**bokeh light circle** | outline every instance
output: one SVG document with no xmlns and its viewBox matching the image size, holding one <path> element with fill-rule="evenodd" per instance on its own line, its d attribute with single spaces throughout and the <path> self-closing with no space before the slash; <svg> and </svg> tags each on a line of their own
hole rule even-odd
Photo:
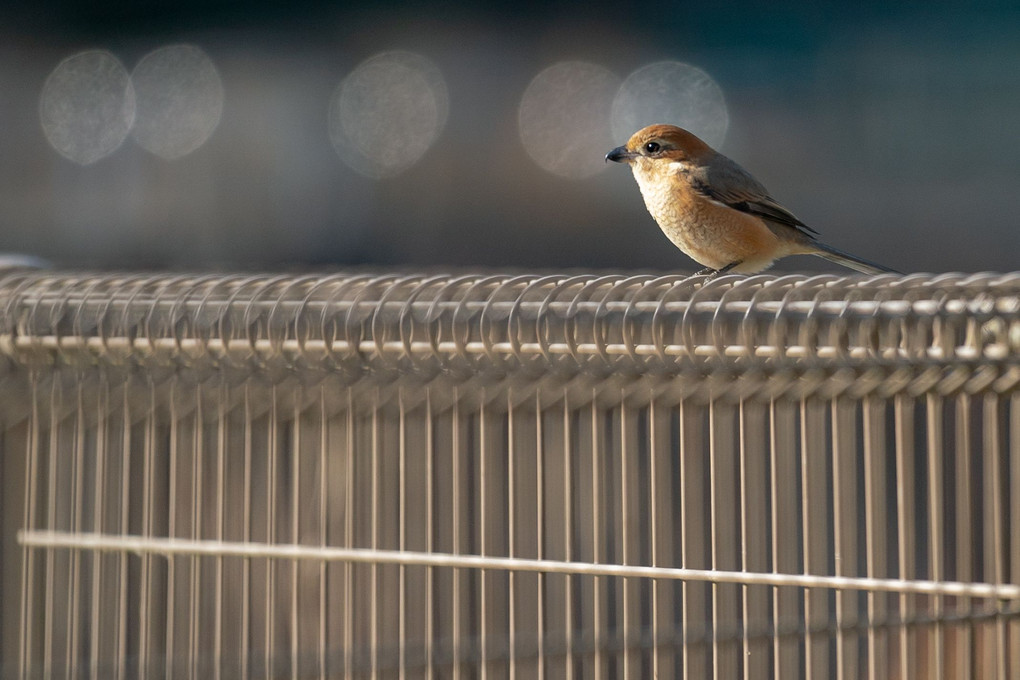
<svg viewBox="0 0 1020 680">
<path fill-rule="evenodd" d="M 610 114 L 613 98 L 620 85 L 620 78 L 602 66 L 580 61 L 568 61 L 552 65 L 535 76 L 524 92 L 519 109 L 518 123 L 521 140 L 527 153 L 540 167 L 554 174 L 569 178 L 586 178 L 604 169 L 604 154 L 612 145 Z"/>
<path fill-rule="evenodd" d="M 132 136 L 138 144 L 148 151 L 166 159 L 180 158 L 199 148 L 211 135 L 219 123 L 223 107 L 223 88 L 217 69 L 204 51 L 194 45 L 171 45 L 153 51 L 140 60 L 131 75 L 136 97 L 136 115 Z"/>
<path fill-rule="evenodd" d="M 110 52 L 103 50 L 88 50 L 62 60 L 45 81 L 40 98 L 40 121 L 47 140 L 58 153 L 75 162 L 84 165 L 94 163 L 117 150 L 129 134 L 135 115 L 135 98 L 129 74 L 120 61 Z"/>
<path fill-rule="evenodd" d="M 651 63 L 636 70 L 626 78 L 617 93 L 612 105 L 612 127 L 614 138 L 623 143 L 636 131 L 650 124 L 663 123 L 684 127 L 703 139 L 707 144 L 718 148 L 724 141 L 728 126 L 728 111 L 721 88 L 707 73 L 691 65 L 674 61 Z"/>
<path fill-rule="evenodd" d="M 358 65 L 337 88 L 330 102 L 329 121 L 329 135 L 338 154 L 351 167 L 360 173 L 373 178 L 391 177 L 406 170 L 420 160 L 437 139 L 445 124 L 448 113 L 448 91 L 441 72 L 432 62 L 420 55 L 403 51 L 392 51 L 376 55 Z"/>
</svg>

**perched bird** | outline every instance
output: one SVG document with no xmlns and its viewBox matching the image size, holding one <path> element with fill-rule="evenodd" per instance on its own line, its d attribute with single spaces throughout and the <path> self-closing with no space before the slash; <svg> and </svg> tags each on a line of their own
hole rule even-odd
<svg viewBox="0 0 1020 680">
<path fill-rule="evenodd" d="M 896 271 L 838 250 L 815 239 L 816 231 L 805 224 L 772 198 L 764 186 L 738 164 L 714 150 L 695 135 L 679 127 L 659 124 L 646 127 L 635 133 L 625 145 L 611 150 L 605 160 L 630 164 L 647 208 L 664 233 L 680 250 L 707 268 L 698 274 L 753 273 L 769 268 L 778 258 L 798 254 L 816 255 L 864 273 L 873 274 Z"/>
</svg>

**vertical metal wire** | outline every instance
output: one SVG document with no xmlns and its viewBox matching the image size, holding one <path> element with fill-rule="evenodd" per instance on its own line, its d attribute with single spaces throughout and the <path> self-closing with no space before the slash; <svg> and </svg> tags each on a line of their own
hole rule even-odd
<svg viewBox="0 0 1020 680">
<path fill-rule="evenodd" d="M 576 452 L 574 463 L 574 476 L 571 482 L 575 496 L 575 516 L 576 547 L 573 552 L 574 559 L 595 563 L 599 561 L 597 542 L 600 509 L 597 502 L 597 470 L 592 469 L 592 462 L 597 457 L 598 441 L 594 432 L 595 426 L 592 422 L 595 404 L 586 400 L 589 395 L 578 395 L 578 402 L 575 406 L 575 412 L 569 415 L 572 420 L 570 428 L 572 447 Z M 577 672 L 587 677 L 598 675 L 601 658 L 596 647 L 596 643 L 601 632 L 599 615 L 601 605 L 597 578 L 590 576 L 579 576 L 576 580 L 574 600 L 576 627 L 575 643 L 579 650 L 576 661 Z"/>
<path fill-rule="evenodd" d="M 243 411 L 244 415 L 243 434 L 243 506 L 247 511 L 242 514 L 242 539 L 248 541 L 253 539 L 251 518 L 253 479 L 252 469 L 253 461 L 253 436 L 251 384 L 247 382 L 243 388 Z M 242 567 L 241 603 L 240 622 L 241 626 L 240 645 L 240 672 L 242 677 L 250 677 L 252 651 L 250 642 L 251 636 L 251 622 L 253 611 L 251 602 L 252 586 L 252 560 L 244 560 Z"/>
<path fill-rule="evenodd" d="M 800 455 L 803 570 L 808 574 L 831 574 L 828 558 L 830 552 L 828 538 L 832 532 L 829 522 L 831 514 L 828 502 L 828 473 L 826 465 L 826 422 L 824 404 L 815 399 L 803 399 L 800 404 Z M 831 637 L 826 631 L 830 622 L 829 592 L 822 589 L 807 589 L 804 593 L 804 621 L 807 628 L 805 655 L 806 676 L 811 678 L 830 676 L 830 655 L 829 644 Z"/>
<path fill-rule="evenodd" d="M 1010 583 L 1020 583 L 1020 535 L 1020 499 L 1020 389 L 1009 398 L 1009 425 L 1010 429 L 1009 444 L 1010 455 L 1009 459 L 1010 473 L 1009 487 L 1010 505 L 1010 530 L 1009 535 Z M 1009 660 L 1010 669 L 1015 673 L 1020 667 L 1020 619 L 1013 617 L 1007 625 Z"/>
<path fill-rule="evenodd" d="M 227 528 L 227 520 L 225 515 L 227 486 L 226 474 L 227 444 L 228 440 L 227 407 L 230 398 L 226 383 L 222 381 L 216 387 L 217 402 L 216 411 L 215 467 L 216 481 L 213 496 L 215 500 L 215 527 L 214 536 L 217 541 L 225 540 Z M 213 666 L 212 677 L 216 680 L 220 680 L 225 662 L 224 645 L 224 558 L 218 555 L 214 560 L 213 603 Z"/>
<path fill-rule="evenodd" d="M 700 569 L 709 568 L 710 556 L 705 549 L 707 541 L 706 529 L 709 525 L 708 502 L 705 486 L 705 453 L 708 449 L 704 436 L 703 407 L 681 401 L 679 408 L 680 434 L 680 479 L 682 499 L 681 512 L 681 559 L 683 568 Z M 685 679 L 706 678 L 712 674 L 711 655 L 706 643 L 711 632 L 708 628 L 708 601 L 704 584 L 684 582 L 682 590 L 683 668 Z"/>
<path fill-rule="evenodd" d="M 533 524 L 535 559 L 546 559 L 545 543 L 546 539 L 546 494 L 545 463 L 546 455 L 543 424 L 544 416 L 541 394 L 536 392 L 534 406 L 534 470 L 536 510 Z M 535 595 L 536 599 L 535 624 L 536 641 L 535 650 L 537 657 L 532 667 L 533 676 L 539 680 L 544 680 L 546 676 L 546 651 L 545 647 L 546 637 L 546 590 L 548 583 L 546 575 L 539 572 L 535 579 Z"/>
<path fill-rule="evenodd" d="M 84 531 L 85 498 L 85 440 L 86 416 L 84 406 L 84 386 L 79 382 L 76 391 L 73 428 L 73 451 L 71 496 L 69 500 L 70 516 L 70 531 L 75 532 Z M 84 619 L 83 614 L 83 555 L 78 550 L 70 555 L 70 576 L 68 593 L 69 603 L 69 611 L 67 620 L 69 632 L 65 658 L 65 664 L 72 679 L 79 677 L 81 667 L 79 662 L 82 657 L 81 640 Z"/>
<path fill-rule="evenodd" d="M 129 535 L 131 531 L 130 519 L 132 515 L 133 505 L 132 444 L 133 420 L 129 396 L 130 391 L 125 384 L 122 388 L 122 401 L 120 405 L 122 424 L 120 447 L 121 459 L 121 480 L 117 519 L 117 530 L 120 535 Z M 117 568 L 116 581 L 116 617 L 117 625 L 114 633 L 117 664 L 116 679 L 121 680 L 134 670 L 130 666 L 130 660 L 137 656 L 133 652 L 129 658 L 128 641 L 129 562 L 129 555 L 119 553 L 116 557 Z"/>
<path fill-rule="evenodd" d="M 192 452 L 191 461 L 190 537 L 194 540 L 202 538 L 201 526 L 204 515 L 202 470 L 204 466 L 205 450 L 203 438 L 203 432 L 205 424 L 203 412 L 203 396 L 201 386 L 195 386 L 194 391 L 194 411 L 191 441 Z M 189 559 L 189 572 L 188 576 L 189 588 L 187 625 L 188 642 L 189 677 L 196 678 L 209 672 L 204 667 L 205 645 L 201 635 L 204 609 L 200 600 L 202 589 L 201 557 L 194 555 Z M 208 660 L 218 666 L 219 658 Z"/>
<path fill-rule="evenodd" d="M 509 404 L 508 420 L 509 432 L 514 440 L 507 459 L 507 475 L 513 482 L 513 489 L 508 489 L 513 504 L 514 524 L 512 554 L 527 559 L 542 559 L 545 554 L 546 528 L 546 483 L 544 478 L 542 401 L 540 395 L 514 394 Z M 515 596 L 509 603 L 515 618 L 511 625 L 517 643 L 511 646 L 513 666 L 510 670 L 510 678 L 546 678 L 543 655 L 546 612 L 545 588 L 547 581 L 544 574 L 515 574 Z"/>
<path fill-rule="evenodd" d="M 601 538 L 603 533 L 604 513 L 600 470 L 606 457 L 603 433 L 600 427 L 601 415 L 598 405 L 598 392 L 593 390 L 589 407 L 585 409 L 587 417 L 587 425 L 591 456 L 588 464 L 591 471 L 591 562 L 598 564 L 603 562 L 604 547 Z M 608 659 L 600 641 L 608 637 L 608 628 L 605 621 L 606 596 L 604 579 L 594 575 L 592 579 L 592 599 L 591 624 L 593 653 L 592 658 L 592 677 L 596 680 L 600 680 L 607 672 Z"/>
<path fill-rule="evenodd" d="M 638 518 L 629 501 L 633 495 L 628 488 L 634 476 L 628 468 L 635 459 L 634 443 L 629 440 L 634 429 L 629 408 L 626 403 L 626 395 L 621 393 L 620 405 L 617 410 L 619 419 L 618 432 L 619 441 L 613 463 L 617 489 L 615 493 L 617 506 L 613 518 L 619 543 L 615 555 L 610 556 L 616 564 L 634 564 L 631 555 L 631 522 Z M 617 668 L 622 669 L 623 677 L 629 677 L 639 669 L 640 656 L 636 652 L 637 643 L 633 638 L 633 631 L 640 631 L 640 618 L 635 613 L 631 591 L 634 584 L 631 579 L 623 578 L 619 584 L 620 611 L 616 618 L 616 633 L 621 642 L 621 652 L 618 657 Z"/>
<path fill-rule="evenodd" d="M 945 499 L 946 495 L 945 472 L 944 429 L 943 425 L 944 403 L 942 398 L 936 395 L 928 395 L 926 399 L 926 434 L 927 444 L 926 459 L 927 471 L 929 541 L 928 558 L 930 563 L 929 576 L 933 581 L 943 581 L 946 577 L 945 554 Z M 940 594 L 931 597 L 931 612 L 934 620 L 929 637 L 930 642 L 926 654 L 922 655 L 919 671 L 926 677 L 941 680 L 946 676 L 945 641 L 945 627 L 941 620 L 945 614 L 944 599 Z"/>
<path fill-rule="evenodd" d="M 462 463 L 465 457 L 463 449 L 460 395 L 455 390 L 452 410 L 450 459 L 453 493 L 451 502 L 452 520 L 451 540 L 454 553 L 460 554 L 463 548 L 462 525 L 462 505 L 460 501 L 463 481 L 461 481 Z M 461 641 L 469 627 L 462 620 L 462 570 L 452 569 L 452 588 L 451 629 L 453 637 L 451 644 L 451 652 L 453 667 L 452 677 L 456 680 L 462 677 L 462 652 Z"/>
<path fill-rule="evenodd" d="M 485 556 L 494 554 L 490 546 L 490 501 L 488 492 L 491 475 L 489 461 L 491 451 L 488 446 L 488 414 L 485 401 L 479 405 L 476 419 L 476 429 L 471 445 L 474 451 L 477 477 L 473 485 L 477 493 L 477 536 L 478 554 Z M 478 610 L 477 614 L 479 673 L 480 680 L 486 680 L 493 671 L 491 663 L 490 637 L 494 608 L 490 586 L 490 571 L 482 568 L 477 575 Z"/>
<path fill-rule="evenodd" d="M 982 465 L 983 507 L 984 549 L 982 582 L 1003 583 L 1005 578 L 1003 517 L 1002 482 L 1002 463 L 999 398 L 994 394 L 985 394 L 982 405 L 983 460 Z M 985 678 L 991 676 L 1002 678 L 1007 678 L 1006 659 L 1006 626 L 1004 618 L 997 618 L 981 627 L 984 643 L 982 652 Z"/>
<path fill-rule="evenodd" d="M 759 402 L 744 400 L 739 403 L 738 421 L 739 443 L 739 486 L 741 529 L 741 558 L 739 568 L 746 571 L 762 573 L 769 571 L 768 556 L 769 533 L 768 516 L 769 474 L 767 408 Z M 762 586 L 741 586 L 741 602 L 744 627 L 742 672 L 745 680 L 763 680 L 770 677 L 774 665 L 771 646 L 763 629 L 769 619 L 769 600 L 767 590 Z"/>
<path fill-rule="evenodd" d="M 708 458 L 711 547 L 711 569 L 732 571 L 740 569 L 737 553 L 740 519 L 736 511 L 738 459 L 734 441 L 737 425 L 736 411 L 730 405 L 721 405 L 714 401 L 709 404 L 709 454 Z M 739 623 L 738 588 L 733 584 L 713 583 L 711 589 L 713 642 L 712 647 L 713 678 L 719 679 L 738 677 L 740 648 L 735 634 Z"/>
<path fill-rule="evenodd" d="M 370 455 L 368 460 L 370 492 L 370 526 L 369 531 L 370 548 L 380 549 L 380 482 L 382 459 L 380 411 L 378 401 L 378 391 L 373 391 L 374 402 L 370 418 L 371 425 L 370 438 Z M 370 677 L 374 680 L 379 677 L 380 653 L 380 620 L 379 607 L 382 596 L 380 585 L 380 565 L 373 563 L 370 567 L 370 584 L 368 590 L 370 594 L 369 608 L 369 635 L 368 642 Z"/>
<path fill-rule="evenodd" d="M 772 516 L 771 521 L 773 573 L 796 573 L 801 570 L 799 548 L 800 543 L 797 496 L 789 490 L 796 487 L 797 475 L 796 414 L 792 405 L 786 402 L 772 401 L 770 417 L 771 449 L 770 456 L 772 488 Z M 773 591 L 774 678 L 803 678 L 805 673 L 800 648 L 801 643 L 793 633 L 800 618 L 800 605 L 797 592 L 793 588 L 775 587 Z"/>
<path fill-rule="evenodd" d="M 353 391 L 349 388 L 346 392 L 345 452 L 344 525 L 344 547 L 354 548 L 354 487 L 355 437 L 354 428 L 355 420 Z M 343 627 L 343 649 L 344 677 L 351 677 L 353 672 L 354 640 L 354 564 L 346 563 L 343 567 L 344 610 Z"/>
<path fill-rule="evenodd" d="M 650 563 L 653 567 L 669 565 L 672 552 L 672 528 L 667 518 L 671 516 L 669 501 L 671 496 L 669 483 L 673 477 L 670 473 L 669 411 L 660 407 L 653 399 L 648 407 L 649 438 L 648 455 L 648 465 L 650 482 L 648 493 L 649 537 Z M 656 579 L 651 582 L 651 618 L 652 660 L 651 669 L 653 677 L 674 677 L 678 675 L 673 652 L 674 646 L 666 639 L 673 631 L 673 615 L 670 583 Z"/>
<path fill-rule="evenodd" d="M 954 417 L 955 431 L 954 481 L 955 551 L 955 573 L 950 578 L 960 581 L 968 581 L 974 578 L 973 559 L 973 513 L 974 501 L 972 488 L 973 478 L 964 471 L 972 470 L 973 460 L 971 422 L 971 397 L 965 393 L 956 396 Z M 953 680 L 968 680 L 972 677 L 973 639 L 973 627 L 965 620 L 952 626 L 948 635 L 947 656 L 949 675 Z M 965 614 L 973 605 L 968 598 L 957 597 L 951 599 L 951 605 L 957 613 Z"/>
<path fill-rule="evenodd" d="M 893 399 L 895 449 L 898 573 L 900 578 L 913 579 L 917 577 L 915 561 L 918 526 L 915 515 L 916 500 L 915 485 L 916 474 L 914 459 L 915 444 L 914 439 L 914 401 L 909 396 L 899 395 Z M 918 666 L 918 637 L 915 627 L 903 625 L 899 631 L 900 676 L 906 678 Z M 907 621 L 917 618 L 916 596 L 909 594 L 899 594 L 898 614 L 901 619 Z"/>
<path fill-rule="evenodd" d="M 169 462 L 167 476 L 169 482 L 168 499 L 168 524 L 167 535 L 171 538 L 178 537 L 178 518 L 177 501 L 179 497 L 178 490 L 178 459 L 180 448 L 178 405 L 178 382 L 174 378 L 169 385 Z M 166 677 L 175 677 L 176 670 L 174 664 L 177 655 L 175 642 L 177 601 L 176 597 L 177 567 L 176 557 L 170 556 L 167 560 L 167 580 L 165 606 L 166 610 L 166 621 L 164 663 Z"/>
<path fill-rule="evenodd" d="M 478 498 L 479 548 L 482 555 L 506 556 L 507 550 L 507 533 L 508 519 L 506 515 L 509 504 L 506 494 L 505 477 L 506 466 L 501 459 L 506 453 L 503 415 L 487 400 L 478 406 L 477 421 Z M 481 664 L 481 677 L 504 678 L 508 672 L 508 654 L 505 648 L 509 622 L 508 576 L 505 572 L 483 569 L 478 573 Z"/>
<path fill-rule="evenodd" d="M 270 386 L 268 394 L 252 389 L 249 393 L 249 422 L 252 472 L 251 476 L 249 538 L 253 542 L 272 542 L 275 538 L 272 519 L 275 508 L 274 492 L 276 479 L 275 450 L 275 426 L 273 408 L 275 386 Z M 249 598 L 251 603 L 249 608 L 250 670 L 254 677 L 268 677 L 274 672 L 274 660 L 272 651 L 273 605 L 272 569 L 271 560 L 251 560 Z"/>
<path fill-rule="evenodd" d="M 866 528 L 866 555 L 867 573 L 868 577 L 883 578 L 887 573 L 887 534 L 888 512 L 886 496 L 886 469 L 887 459 L 885 449 L 885 404 L 882 400 L 868 397 L 863 401 L 864 459 L 864 512 Z M 874 680 L 887 677 L 890 669 L 887 632 L 873 626 L 868 628 L 868 677 Z M 867 612 L 870 623 L 885 621 L 889 615 L 885 593 L 867 592 Z"/>
<path fill-rule="evenodd" d="M 327 393 L 324 385 L 320 385 L 317 396 L 319 424 L 318 455 L 318 471 L 319 487 L 318 491 L 319 509 L 318 516 L 319 546 L 323 548 L 329 545 L 330 529 L 329 494 L 333 468 L 330 464 L 331 447 Z M 317 565 L 318 577 L 318 596 L 317 665 L 320 678 L 331 675 L 331 666 L 329 652 L 331 642 L 328 612 L 332 604 L 329 589 L 333 585 L 329 578 L 330 572 L 326 561 L 322 561 Z"/>
<path fill-rule="evenodd" d="M 435 474 L 436 455 L 435 440 L 435 415 L 432 402 L 432 390 L 428 389 L 425 396 L 425 454 L 426 458 L 425 483 L 425 550 L 431 554 L 435 549 L 435 534 L 436 530 L 434 512 L 436 494 L 435 485 L 436 481 Z M 431 680 L 435 674 L 435 649 L 437 640 L 435 627 L 436 587 L 435 568 L 427 567 L 425 571 L 425 626 L 423 638 L 425 646 L 424 660 L 426 680 Z"/>
<path fill-rule="evenodd" d="M 271 544 L 277 543 L 277 527 L 276 510 L 279 506 L 278 491 L 280 459 L 278 423 L 279 401 L 278 386 L 274 383 L 269 390 L 269 409 L 266 427 L 266 445 L 267 459 L 266 490 L 264 516 L 266 541 Z M 278 625 L 277 608 L 277 562 L 273 560 L 265 560 L 265 579 L 264 588 L 265 598 L 264 621 L 264 649 L 261 655 L 264 659 L 266 677 L 272 677 L 278 674 L 278 648 L 276 644 L 276 630 Z"/>
<path fill-rule="evenodd" d="M 64 527 L 63 521 L 58 523 L 57 512 L 57 482 L 60 468 L 57 464 L 60 457 L 59 442 L 60 424 L 59 420 L 60 406 L 60 389 L 59 380 L 53 379 L 51 385 L 49 407 L 49 431 L 50 435 L 48 463 L 46 526 L 53 527 Z M 55 593 L 59 588 L 56 578 L 58 554 L 54 548 L 46 549 L 44 619 L 45 623 L 43 645 L 43 661 L 42 668 L 44 677 L 53 677 L 57 643 L 54 639 L 56 628 L 56 612 Z M 61 672 L 66 672 L 65 668 L 61 667 Z"/>
<path fill-rule="evenodd" d="M 291 483 L 287 491 L 291 497 L 291 521 L 289 541 L 293 544 L 301 544 L 300 519 L 303 488 L 301 483 L 302 437 L 302 408 L 304 401 L 303 388 L 299 387 L 294 401 L 292 416 L 293 421 L 291 439 L 289 448 L 290 468 L 289 475 Z M 293 680 L 297 679 L 304 669 L 300 667 L 302 658 L 301 633 L 301 619 L 299 615 L 299 581 L 301 565 L 294 559 L 287 565 L 291 574 L 289 623 L 290 627 L 289 648 L 290 675 Z"/>
<path fill-rule="evenodd" d="M 574 481 L 577 468 L 573 454 L 576 435 L 571 414 L 568 395 L 564 392 L 562 422 L 563 472 L 563 487 L 564 511 L 563 515 L 564 547 L 564 560 L 569 561 L 576 559 L 574 544 L 574 532 L 581 522 L 574 522 L 574 509 L 576 501 L 574 491 Z M 567 633 L 564 640 L 565 652 L 565 670 L 568 677 L 572 677 L 578 668 L 578 655 L 575 651 L 577 610 L 575 606 L 575 599 L 580 586 L 580 579 L 567 575 L 564 579 L 565 591 L 564 605 L 565 615 L 564 620 Z"/>
<path fill-rule="evenodd" d="M 1020 583 L 1020 535 L 1020 391 L 1016 391 L 1011 396 L 1008 403 L 1009 443 L 1009 466 L 1010 470 L 1009 489 L 1010 502 L 1009 513 L 1008 551 L 1010 566 L 1010 583 Z M 1020 668 L 1020 619 L 1012 617 L 1007 625 L 1009 664 L 1010 670 Z"/>
<path fill-rule="evenodd" d="M 148 398 L 145 411 L 143 431 L 141 510 L 142 514 L 141 531 L 143 537 L 154 536 L 154 516 L 155 434 L 155 387 L 148 381 Z M 152 631 L 149 623 L 154 620 L 152 613 L 155 597 L 153 585 L 153 556 L 144 554 L 141 559 L 139 618 L 139 638 L 138 667 L 140 673 L 156 668 L 150 656 Z"/>
<path fill-rule="evenodd" d="M 22 579 L 21 608 L 22 637 L 19 652 L 18 671 L 21 677 L 29 677 L 37 673 L 34 651 L 37 644 L 35 637 L 37 628 L 36 603 L 36 561 L 37 551 L 29 549 L 22 549 L 21 575 Z M 38 392 L 39 379 L 34 371 L 30 371 L 28 377 L 31 414 L 26 437 L 26 471 L 23 515 L 26 528 L 35 529 L 40 525 L 37 515 L 37 490 L 40 478 L 40 432 L 41 422 L 39 406 L 40 396 Z M 44 618 L 41 625 L 45 626 L 49 623 Z"/>
<path fill-rule="evenodd" d="M 434 427 L 430 388 L 423 391 L 411 390 L 407 391 L 406 438 L 407 452 L 405 478 L 406 495 L 401 496 L 400 502 L 406 505 L 406 544 L 409 550 L 431 552 L 435 550 L 434 500 L 437 496 L 433 457 L 435 452 Z M 408 637 L 403 644 L 409 644 L 407 676 L 425 678 L 434 672 L 431 661 L 436 641 L 435 627 L 437 594 L 435 588 L 434 569 L 420 565 L 407 568 L 406 592 Z"/>
<path fill-rule="evenodd" d="M 510 403 L 512 420 L 508 419 L 509 432 L 514 439 L 514 446 L 510 447 L 507 462 L 507 473 L 513 481 L 510 497 L 513 503 L 515 531 L 511 534 L 513 555 L 528 559 L 543 559 L 545 538 L 546 485 L 543 475 L 543 417 L 541 397 L 537 395 L 516 394 Z M 516 574 L 515 597 L 509 604 L 515 618 L 511 625 L 517 641 L 516 649 L 511 644 L 513 667 L 510 671 L 510 678 L 545 678 L 545 673 L 543 652 L 546 610 L 545 589 L 546 580 L 543 574 L 522 574 Z"/>
<path fill-rule="evenodd" d="M 408 501 L 407 474 L 408 461 L 407 442 L 407 407 L 404 396 L 404 390 L 401 386 L 398 393 L 398 488 L 399 492 L 398 525 L 398 549 L 405 552 L 408 548 L 407 539 L 407 505 Z M 405 565 L 399 565 L 398 570 L 398 638 L 399 642 L 398 661 L 399 677 L 406 677 L 408 663 L 407 652 L 408 630 L 407 624 L 408 592 L 407 574 Z"/>
<path fill-rule="evenodd" d="M 106 483 L 109 472 L 106 463 L 108 448 L 106 437 L 106 429 L 109 416 L 106 402 L 109 398 L 106 381 L 102 377 L 96 393 L 96 443 L 94 453 L 94 463 L 89 467 L 94 467 L 93 492 L 94 496 L 90 529 L 94 532 L 105 532 L 104 516 L 106 493 Z M 92 555 L 91 591 L 89 599 L 90 619 L 90 634 L 88 656 L 90 677 L 98 677 L 101 655 L 104 625 L 106 621 L 102 609 L 101 576 L 103 572 L 102 566 L 105 556 L 97 553 Z M 83 431 L 88 429 L 83 421 Z"/>
<path fill-rule="evenodd" d="M 507 395 L 507 454 L 506 468 L 502 471 L 507 483 L 507 503 L 505 513 L 507 529 L 507 556 L 517 557 L 517 522 L 515 502 L 517 488 L 516 471 L 518 466 L 523 466 L 523 462 L 516 456 L 518 444 L 517 434 L 517 422 L 513 400 L 512 389 Z M 508 596 L 508 622 L 506 639 L 508 646 L 508 676 L 515 680 L 518 672 L 518 646 L 521 640 L 518 630 L 519 625 L 517 609 L 518 597 L 518 575 L 513 572 L 507 574 Z"/>
<path fill-rule="evenodd" d="M 575 505 L 577 501 L 574 494 L 576 480 L 574 463 L 575 443 L 572 427 L 572 412 L 568 391 L 564 389 L 559 408 L 549 408 L 546 432 L 549 445 L 542 448 L 542 460 L 547 462 L 543 467 L 547 472 L 549 499 L 544 505 L 548 519 L 548 551 L 543 553 L 548 559 L 575 560 L 574 548 L 575 536 Z M 561 631 L 562 653 L 549 657 L 546 664 L 549 678 L 574 677 L 577 652 L 575 642 L 575 603 L 577 580 L 574 576 L 557 574 L 546 577 L 548 595 L 546 599 L 550 631 Z"/>
<path fill-rule="evenodd" d="M 860 488 L 857 471 L 858 450 L 856 420 L 857 406 L 847 398 L 836 398 L 831 405 L 834 551 L 834 570 L 836 576 L 858 576 L 858 527 Z M 859 621 L 858 593 L 847 591 L 836 592 L 835 612 L 836 634 L 836 680 L 850 680 L 860 677 L 862 670 L 859 665 L 860 640 L 856 631 Z"/>
<path fill-rule="evenodd" d="M 400 466 L 399 388 L 391 399 L 376 391 L 373 395 L 377 415 L 372 418 L 377 437 L 374 446 L 376 496 L 374 502 L 376 519 L 375 534 L 377 548 L 394 551 L 399 543 L 400 518 L 403 506 L 408 502 L 408 498 L 399 496 Z M 376 601 L 372 604 L 376 611 L 376 674 L 381 675 L 399 671 L 401 641 L 396 638 L 400 617 L 400 567 L 395 565 L 379 565 L 376 574 Z"/>
</svg>

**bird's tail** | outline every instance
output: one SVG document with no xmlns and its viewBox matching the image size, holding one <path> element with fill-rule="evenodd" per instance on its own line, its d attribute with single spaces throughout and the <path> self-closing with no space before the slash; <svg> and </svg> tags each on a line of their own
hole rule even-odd
<svg viewBox="0 0 1020 680">
<path fill-rule="evenodd" d="M 870 274 L 893 273 L 897 274 L 902 273 L 892 269 L 860 258 L 819 242 L 815 242 L 812 244 L 817 250 L 813 254 L 841 265 L 863 273 Z"/>
</svg>

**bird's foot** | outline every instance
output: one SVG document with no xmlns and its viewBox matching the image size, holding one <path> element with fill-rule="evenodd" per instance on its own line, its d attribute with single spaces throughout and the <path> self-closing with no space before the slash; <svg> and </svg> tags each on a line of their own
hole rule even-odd
<svg viewBox="0 0 1020 680">
<path fill-rule="evenodd" d="M 696 272 L 695 276 L 708 276 L 707 280 L 711 280 L 728 272 L 737 266 L 741 264 L 742 261 L 734 261 L 717 270 L 712 268 L 708 267 Z"/>
</svg>

